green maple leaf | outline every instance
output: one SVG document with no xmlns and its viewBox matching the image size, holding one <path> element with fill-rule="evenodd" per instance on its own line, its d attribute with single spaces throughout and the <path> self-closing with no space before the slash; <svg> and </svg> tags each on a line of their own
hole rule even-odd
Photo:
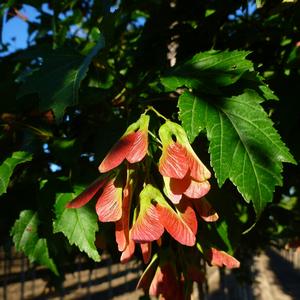
<svg viewBox="0 0 300 300">
<path fill-rule="evenodd" d="M 85 252 L 89 257 L 96 261 L 100 261 L 100 257 L 98 252 L 95 246 L 95 233 L 98 231 L 97 216 L 93 210 L 89 206 L 85 206 L 77 209 L 70 208 L 66 208 L 66 204 L 71 200 L 75 198 L 76 195 L 72 193 L 62 193 L 57 195 L 55 206 L 55 210 L 56 218 L 53 223 L 54 233 L 62 232 L 68 239 L 71 244 L 75 244 L 80 250 Z"/>
<path fill-rule="evenodd" d="M 13 236 L 13 240 L 17 250 L 25 253 L 28 257 L 31 262 L 36 262 L 49 268 L 54 274 L 58 275 L 58 272 L 56 266 L 53 261 L 49 256 L 48 248 L 46 239 L 38 237 L 38 228 L 39 222 L 38 215 L 36 212 L 29 210 L 25 210 L 21 212 L 20 217 L 15 223 L 11 231 L 11 235 Z"/>
<path fill-rule="evenodd" d="M 52 109 L 59 120 L 63 115 L 66 107 L 78 104 L 78 95 L 81 82 L 86 76 L 89 66 L 93 58 L 104 46 L 104 40 L 102 36 L 99 41 L 89 53 L 86 57 L 70 49 L 58 49 L 46 53 L 44 57 L 44 62 L 41 68 L 28 77 L 21 87 L 18 97 L 28 94 L 34 93 L 38 93 L 40 97 L 40 110 L 45 110 Z"/>
<path fill-rule="evenodd" d="M 209 100 L 204 96 L 196 96 L 186 91 L 180 98 L 178 103 L 179 109 L 179 117 L 191 141 L 198 135 L 200 131 L 206 129 L 208 138 L 210 142 L 209 149 L 211 160 L 219 186 L 223 185 L 224 181 L 228 178 L 234 183 L 239 191 L 247 202 L 252 201 L 257 214 L 261 213 L 266 204 L 272 200 L 273 193 L 276 185 L 282 185 L 282 179 L 281 175 L 282 167 L 282 162 L 286 162 L 295 163 L 295 161 L 273 126 L 273 124 L 260 104 L 263 100 L 254 90 L 246 90 L 241 95 L 228 98 L 221 98 L 216 101 Z"/>
<path fill-rule="evenodd" d="M 173 68 L 161 78 L 161 80 L 164 86 L 171 90 L 175 90 L 176 88 L 184 86 L 192 89 L 196 89 L 210 93 L 220 94 L 220 87 L 228 86 L 238 81 L 245 72 L 253 68 L 252 62 L 244 58 L 250 53 L 246 51 L 217 51 L 213 50 L 196 54 L 193 58 Z"/>
<path fill-rule="evenodd" d="M 10 178 L 13 173 L 14 170 L 17 165 L 30 161 L 32 159 L 32 155 L 28 152 L 18 151 L 19 152 L 15 152 L 1 164 L 0 169 L 0 195 L 6 193 Z"/>
</svg>

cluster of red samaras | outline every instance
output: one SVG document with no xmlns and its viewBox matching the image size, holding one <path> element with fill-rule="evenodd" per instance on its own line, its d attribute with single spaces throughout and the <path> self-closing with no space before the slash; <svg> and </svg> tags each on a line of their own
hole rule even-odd
<svg viewBox="0 0 300 300">
<path fill-rule="evenodd" d="M 122 262 L 128 261 L 134 254 L 136 245 L 140 246 L 145 264 L 151 260 L 151 254 L 152 242 L 156 240 L 159 246 L 165 229 L 171 237 L 183 245 L 192 246 L 196 245 L 196 237 L 198 224 L 196 212 L 204 221 L 211 222 L 218 220 L 218 216 L 209 203 L 204 197 L 210 189 L 209 179 L 211 175 L 209 171 L 194 152 L 182 127 L 176 123 L 168 120 L 161 126 L 158 133 L 162 148 L 162 152 L 158 165 L 158 170 L 162 177 L 161 183 L 163 188 L 159 189 L 153 182 L 153 174 L 149 173 L 149 161 L 147 157 L 148 149 L 148 128 L 150 117 L 144 113 L 138 121 L 130 125 L 120 139 L 113 147 L 99 166 L 100 173 L 104 173 L 83 192 L 68 204 L 67 208 L 78 208 L 84 205 L 96 196 L 96 212 L 101 222 L 115 222 L 115 235 Z M 231 268 L 239 266 L 239 262 L 224 252 L 211 248 L 205 258 L 212 264 L 221 266 L 225 265 Z M 169 267 L 158 267 L 157 272 L 153 274 L 153 280 L 159 282 L 158 276 L 167 280 L 169 276 L 160 274 Z M 157 295 L 163 293 L 153 285 L 149 293 Z M 140 174 L 144 174 L 145 178 L 141 179 Z M 144 160 L 144 164 L 136 164 Z"/>
</svg>

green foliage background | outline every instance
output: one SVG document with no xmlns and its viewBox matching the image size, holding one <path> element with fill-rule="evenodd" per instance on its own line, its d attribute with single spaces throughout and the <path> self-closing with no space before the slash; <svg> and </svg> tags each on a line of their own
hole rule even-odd
<svg viewBox="0 0 300 300">
<path fill-rule="evenodd" d="M 100 1 L 79 1 L 73 0 L 46 2 L 48 9 L 44 9 L 41 2 L 29 1 L 10 1 L 0 6 L 2 21 L 14 17 L 25 3 L 40 12 L 39 23 L 27 21 L 29 33 L 36 32 L 35 44 L 26 49 L 0 58 L 1 77 L 0 84 L 0 180 L 1 208 L 0 213 L 1 243 L 6 244 L 10 239 L 10 230 L 17 248 L 29 255 L 31 260 L 47 266 L 56 274 L 63 273 L 62 263 L 72 262 L 79 249 L 95 260 L 100 260 L 95 244 L 95 232 L 99 236 L 111 229 L 99 224 L 91 206 L 85 207 L 75 212 L 65 211 L 64 204 L 97 176 L 97 167 L 112 144 L 119 138 L 130 122 L 135 121 L 149 104 L 171 119 L 181 122 L 195 150 L 204 162 L 215 173 L 208 198 L 220 215 L 218 223 L 202 230 L 210 231 L 211 243 L 231 253 L 236 249 L 244 255 L 272 243 L 282 246 L 288 241 L 299 237 L 299 168 L 296 164 L 300 157 L 298 130 L 300 121 L 298 96 L 300 92 L 299 77 L 300 4 L 295 1 L 259 1 L 257 10 L 250 13 L 249 8 L 255 5 L 254 1 L 233 0 L 198 1 L 194 0 Z M 106 245 L 110 250 L 115 251 L 112 241 L 107 238 Z M 255 227 L 247 234 L 241 234 L 255 223 Z M 1 43 L 1 48 L 4 52 L 8 45 Z M 58 166 L 56 171 L 50 168 L 54 163 Z M 76 26 L 76 30 L 71 31 L 71 26 Z M 83 228 L 90 228 L 88 234 Z"/>
</svg>

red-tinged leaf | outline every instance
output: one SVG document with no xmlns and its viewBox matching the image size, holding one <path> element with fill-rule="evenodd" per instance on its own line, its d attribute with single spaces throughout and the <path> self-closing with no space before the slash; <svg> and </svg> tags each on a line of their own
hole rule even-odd
<svg viewBox="0 0 300 300">
<path fill-rule="evenodd" d="M 100 221 L 103 222 L 114 222 L 120 220 L 122 213 L 122 188 L 119 182 L 116 178 L 112 178 L 105 186 L 103 192 L 96 204 L 96 211 Z"/>
<path fill-rule="evenodd" d="M 171 207 L 169 207 L 162 205 L 158 204 L 157 203 L 156 208 L 159 214 L 159 219 L 161 223 L 172 237 L 180 243 L 187 246 L 193 246 L 195 243 L 196 239 L 194 233 L 184 221 L 184 220 L 179 217 Z"/>
<path fill-rule="evenodd" d="M 165 284 L 166 279 L 162 271 L 161 270 L 160 266 L 158 266 L 155 273 L 152 281 L 150 285 L 149 291 L 149 295 L 154 296 L 159 296 L 166 287 Z"/>
<path fill-rule="evenodd" d="M 151 202 L 156 201 L 165 201 L 160 191 L 156 188 L 150 184 L 147 184 L 141 192 L 139 196 L 139 209 L 138 216 L 132 227 L 132 238 L 137 242 L 148 242 L 156 240 L 160 238 L 163 233 L 164 228 L 159 219 L 159 216 L 153 203 Z"/>
<path fill-rule="evenodd" d="M 197 218 L 194 210 L 192 207 L 191 201 L 183 197 L 179 204 L 176 205 L 176 208 L 180 215 L 180 218 L 186 223 L 193 233 L 195 235 L 196 235 L 198 226 Z"/>
<path fill-rule="evenodd" d="M 172 203 L 177 204 L 179 203 L 181 199 L 183 194 L 191 184 L 191 179 L 188 172 L 184 178 L 180 179 L 166 177 L 162 177 L 164 178 L 165 187 L 164 185 L 164 191 L 166 195 L 172 202 Z"/>
<path fill-rule="evenodd" d="M 296 240 L 289 241 L 285 246 L 285 250 L 294 249 L 296 249 L 296 251 L 300 249 L 300 240 L 298 239 L 294 239 Z"/>
<path fill-rule="evenodd" d="M 136 289 L 142 288 L 146 294 L 148 291 L 154 276 L 158 265 L 158 255 L 156 254 L 155 253 L 151 261 L 141 276 L 139 280 Z"/>
<path fill-rule="evenodd" d="M 127 181 L 123 191 L 122 215 L 122 216 L 120 220 L 116 222 L 115 233 L 116 241 L 118 245 L 118 250 L 122 252 L 126 247 L 129 241 L 129 218 L 131 205 L 132 193 L 132 183 L 131 172 L 132 171 L 128 170 Z"/>
<path fill-rule="evenodd" d="M 198 214 L 201 218 L 207 222 L 213 222 L 217 221 L 219 217 L 217 213 L 213 208 L 209 202 L 204 198 L 201 198 L 201 199 L 194 201 L 193 202 L 194 207 L 195 207 Z"/>
<path fill-rule="evenodd" d="M 205 281 L 205 273 L 198 267 L 194 265 L 189 265 L 187 270 L 186 279 L 200 283 L 206 282 Z"/>
<path fill-rule="evenodd" d="M 175 192 L 178 192 L 179 189 L 175 189 L 177 190 L 173 193 L 172 189 L 171 188 L 171 181 L 181 181 L 180 179 L 176 179 L 168 177 L 163 177 L 164 183 L 164 192 L 167 197 L 173 202 L 171 203 L 177 204 L 179 203 L 182 197 L 182 193 L 180 193 L 180 192 L 176 194 Z M 172 183 L 172 185 L 175 185 L 175 183 Z"/>
<path fill-rule="evenodd" d="M 124 251 L 122 252 L 120 260 L 121 263 L 126 263 L 132 258 L 135 251 L 135 242 L 130 238 L 129 237 L 129 242 Z"/>
<path fill-rule="evenodd" d="M 143 258 L 144 263 L 147 264 L 148 264 L 151 258 L 152 247 L 152 243 L 150 242 L 146 243 L 140 243 L 141 250 Z"/>
<path fill-rule="evenodd" d="M 156 243 L 160 248 L 162 245 L 162 238 L 159 238 L 156 242 Z"/>
<path fill-rule="evenodd" d="M 221 267 L 225 266 L 226 267 L 230 269 L 237 268 L 241 267 L 240 266 L 240 262 L 236 259 L 225 252 L 224 251 L 220 251 L 214 248 L 212 248 L 207 251 L 207 257 L 211 265 Z"/>
<path fill-rule="evenodd" d="M 205 181 L 211 177 L 211 173 L 210 172 L 197 156 L 194 152 L 191 146 L 188 147 L 192 149 L 188 152 L 187 156 L 189 161 L 190 174 L 193 179 L 200 182 Z"/>
<path fill-rule="evenodd" d="M 101 233 L 96 234 L 95 244 L 96 248 L 100 249 L 107 250 L 108 246 L 107 248 L 107 240 L 104 234 L 100 232 Z"/>
<path fill-rule="evenodd" d="M 83 206 L 91 200 L 95 195 L 102 187 L 106 182 L 106 179 L 100 178 L 96 180 L 90 185 L 81 193 L 74 199 L 65 206 L 68 208 L 79 208 Z"/>
<path fill-rule="evenodd" d="M 99 172 L 103 173 L 107 172 L 119 166 L 130 152 L 135 140 L 135 132 L 133 132 L 129 134 L 122 137 L 113 147 L 106 156 L 102 162 L 99 167 Z"/>
<path fill-rule="evenodd" d="M 115 238 L 118 246 L 118 250 L 121 252 L 124 251 L 129 242 L 127 233 L 125 230 L 123 221 L 123 217 L 121 217 L 121 219 L 115 222 Z"/>
<path fill-rule="evenodd" d="M 190 186 L 191 182 L 191 178 L 189 172 L 188 172 L 184 178 L 180 179 L 174 178 L 170 178 L 169 184 L 170 186 L 170 190 L 171 190 L 173 194 L 177 195 L 181 194 L 182 195 L 187 189 Z"/>
<path fill-rule="evenodd" d="M 162 235 L 164 231 L 164 227 L 161 222 L 158 214 L 154 205 L 150 203 L 147 207 L 141 207 L 144 205 L 142 201 L 140 211 L 140 212 L 136 221 L 132 227 L 132 239 L 136 241 L 141 243 L 146 242 L 150 242 L 159 239 Z"/>
<path fill-rule="evenodd" d="M 202 198 L 204 196 L 209 192 L 210 188 L 210 184 L 207 180 L 202 182 L 194 181 L 196 180 L 191 180 L 189 186 L 184 193 L 187 197 L 194 199 Z"/>
<path fill-rule="evenodd" d="M 140 118 L 134 123 L 129 126 L 124 134 L 120 139 L 113 147 L 107 155 L 102 162 L 99 167 L 99 172 L 103 173 L 107 172 L 115 168 L 121 164 L 125 158 L 131 163 L 139 162 L 144 158 L 147 152 L 148 144 L 148 134 L 149 116 L 142 114 Z"/>
<path fill-rule="evenodd" d="M 126 156 L 127 161 L 131 163 L 134 163 L 139 162 L 144 158 L 147 153 L 148 145 L 148 133 L 140 130 L 134 133 L 134 139 L 131 147 L 130 150 Z"/>
<path fill-rule="evenodd" d="M 179 286 L 174 270 L 171 265 L 167 263 L 162 266 L 159 265 L 156 271 L 150 286 L 149 291 L 149 295 L 156 296 L 161 296 L 164 297 L 159 299 L 177 299 L 178 288 Z"/>
<path fill-rule="evenodd" d="M 163 176 L 182 179 L 183 178 L 184 178 L 189 168 L 188 162 L 186 154 L 186 148 L 181 145 L 177 143 L 174 142 L 163 148 L 163 152 L 159 162 L 159 171 Z"/>
</svg>

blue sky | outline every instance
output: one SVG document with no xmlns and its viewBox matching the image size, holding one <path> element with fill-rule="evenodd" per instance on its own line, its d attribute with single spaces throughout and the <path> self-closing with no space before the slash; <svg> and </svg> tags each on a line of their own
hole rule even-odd
<svg viewBox="0 0 300 300">
<path fill-rule="evenodd" d="M 28 23 L 19 17 L 13 17 L 8 20 L 5 17 L 2 35 L 2 39 L 3 43 L 8 45 L 8 51 L 3 51 L 3 49 L 0 49 L 0 57 L 16 51 L 20 49 L 24 49 L 30 44 L 34 43 L 35 34 L 34 33 L 30 36 L 28 36 Z M 40 19 L 39 20 L 40 13 L 34 8 L 28 5 L 23 5 L 23 7 L 20 11 L 20 13 L 27 17 L 30 22 L 34 22 L 39 23 Z M 240 9 L 236 11 L 236 15 L 230 15 L 229 18 L 231 20 L 235 18 L 243 15 L 243 11 Z M 256 7 L 255 3 L 248 5 L 249 14 L 251 14 L 255 11 Z M 43 4 L 41 8 L 43 11 L 52 14 L 52 11 L 49 9 L 47 4 Z M 143 25 L 146 19 L 136 21 L 140 24 L 134 24 L 137 25 Z M 112 8 L 113 10 L 117 10 L 117 6 Z M 71 31 L 75 28 L 70 28 Z"/>
<path fill-rule="evenodd" d="M 9 45 L 9 52 L 13 52 L 19 49 L 25 49 L 28 45 L 28 38 L 31 43 L 34 39 L 34 36 L 28 36 L 28 23 L 19 17 L 13 17 L 7 20 L 7 16 L 5 17 L 2 35 L 2 42 Z M 39 23 L 39 12 L 30 6 L 28 5 L 23 5 L 23 7 L 20 11 L 20 13 L 27 17 L 30 22 L 34 22 Z M 7 53 L 0 50 L 1 57 Z"/>
</svg>

